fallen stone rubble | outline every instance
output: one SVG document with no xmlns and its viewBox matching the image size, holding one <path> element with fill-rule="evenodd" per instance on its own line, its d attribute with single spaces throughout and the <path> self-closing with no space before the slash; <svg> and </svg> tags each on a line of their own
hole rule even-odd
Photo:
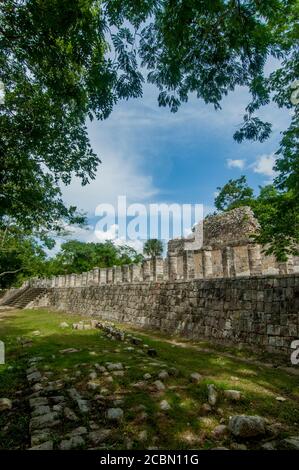
<svg viewBox="0 0 299 470">
<path fill-rule="evenodd" d="M 113 324 L 109 324 L 98 321 L 98 320 L 93 319 L 88 323 L 81 321 L 72 325 L 73 329 L 77 330 L 81 330 L 100 329 L 105 333 L 106 337 L 110 339 L 128 343 L 132 344 L 132 345 L 141 347 L 146 351 L 149 356 L 153 357 L 157 356 L 157 351 L 153 348 L 151 348 L 140 339 L 130 334 L 128 334 L 118 328 Z"/>
</svg>

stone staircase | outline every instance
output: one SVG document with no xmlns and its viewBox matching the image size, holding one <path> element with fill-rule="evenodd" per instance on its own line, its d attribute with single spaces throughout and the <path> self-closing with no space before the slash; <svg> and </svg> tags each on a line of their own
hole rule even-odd
<svg viewBox="0 0 299 470">
<path fill-rule="evenodd" d="M 14 308 L 18 309 L 22 309 L 26 307 L 29 303 L 35 300 L 42 295 L 48 290 L 44 288 L 32 287 L 28 287 L 25 289 L 23 289 L 16 292 L 9 297 L 0 302 L 0 305 Z"/>
</svg>

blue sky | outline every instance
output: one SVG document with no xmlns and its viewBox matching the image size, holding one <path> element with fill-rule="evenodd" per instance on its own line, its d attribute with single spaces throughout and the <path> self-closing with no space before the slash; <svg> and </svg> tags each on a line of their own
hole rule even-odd
<svg viewBox="0 0 299 470">
<path fill-rule="evenodd" d="M 91 229 L 88 233 L 84 231 L 74 231 L 73 236 L 87 241 L 94 240 L 93 226 L 95 222 L 94 212 L 97 205 L 103 203 L 116 204 L 117 195 L 126 195 L 129 203 L 203 203 L 206 212 L 213 210 L 213 203 L 217 186 L 222 186 L 231 178 L 237 178 L 243 174 L 247 176 L 249 184 L 257 190 L 259 185 L 267 184 L 273 177 L 272 166 L 274 162 L 273 154 L 277 149 L 281 131 L 287 128 L 290 118 L 289 111 L 278 109 L 273 103 L 260 111 L 260 116 L 273 123 L 273 132 L 270 139 L 263 143 L 246 142 L 239 144 L 233 140 L 233 134 L 242 122 L 244 110 L 249 101 L 247 90 L 240 88 L 223 99 L 221 111 L 215 111 L 213 107 L 193 97 L 174 115 L 166 108 L 159 108 L 157 102 L 158 91 L 154 86 L 146 84 L 144 88 L 144 96 L 139 99 L 120 102 L 106 121 L 89 123 L 88 127 L 92 146 L 102 160 L 95 180 L 86 187 L 81 187 L 79 181 L 74 180 L 70 186 L 62 189 L 65 202 L 73 204 L 88 213 Z M 269 70 L 273 69 L 274 64 L 270 64 Z"/>
</svg>

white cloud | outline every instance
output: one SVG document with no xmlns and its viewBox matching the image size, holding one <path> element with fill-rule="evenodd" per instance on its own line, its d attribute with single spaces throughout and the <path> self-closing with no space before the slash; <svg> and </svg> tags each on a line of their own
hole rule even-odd
<svg viewBox="0 0 299 470">
<path fill-rule="evenodd" d="M 273 153 L 268 155 L 262 155 L 258 156 L 255 162 L 250 166 L 253 170 L 256 173 L 264 175 L 272 178 L 275 174 L 275 172 L 273 169 L 276 159 Z"/>
<path fill-rule="evenodd" d="M 234 168 L 243 169 L 245 165 L 245 160 L 239 159 L 227 159 L 227 164 L 228 168 Z"/>
<path fill-rule="evenodd" d="M 158 194 L 158 190 L 154 187 L 151 175 L 145 173 L 142 169 L 143 156 L 139 156 L 132 154 L 132 150 L 123 149 L 123 152 L 117 147 L 114 151 L 113 144 L 109 150 L 104 145 L 98 149 L 94 147 L 102 160 L 97 172 L 96 178 L 87 185 L 83 187 L 78 179 L 74 179 L 70 185 L 62 189 L 64 201 L 68 204 L 74 205 L 90 214 L 94 215 L 96 206 L 104 203 L 116 205 L 118 196 L 126 195 L 128 203 L 145 201 Z"/>
</svg>

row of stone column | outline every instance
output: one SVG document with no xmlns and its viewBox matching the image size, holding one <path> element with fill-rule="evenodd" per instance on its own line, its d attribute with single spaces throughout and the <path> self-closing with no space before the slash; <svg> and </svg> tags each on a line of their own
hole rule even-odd
<svg viewBox="0 0 299 470">
<path fill-rule="evenodd" d="M 158 258 L 145 260 L 140 264 L 135 264 L 120 266 L 115 266 L 111 268 L 95 268 L 91 271 L 78 274 L 59 275 L 50 279 L 39 279 L 31 280 L 31 285 L 42 287 L 72 287 L 93 286 L 107 284 L 116 284 L 132 282 L 156 282 L 164 280 L 181 280 L 213 278 L 222 278 L 276 274 L 286 274 L 298 271 L 299 266 L 294 266 L 292 259 L 285 263 L 277 263 L 274 256 L 266 256 L 262 251 L 260 246 L 256 244 L 249 244 L 197 250 L 193 251 L 185 251 L 180 254 L 169 253 L 166 259 Z"/>
</svg>

